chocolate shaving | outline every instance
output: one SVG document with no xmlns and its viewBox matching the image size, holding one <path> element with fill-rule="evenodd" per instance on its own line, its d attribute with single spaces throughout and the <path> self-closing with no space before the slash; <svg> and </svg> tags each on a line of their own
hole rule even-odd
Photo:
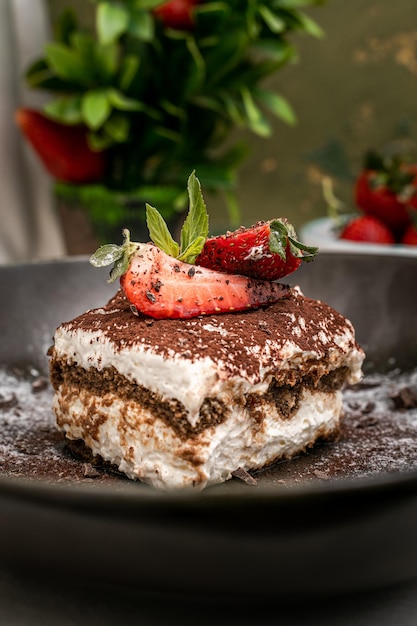
<svg viewBox="0 0 417 626">
<path fill-rule="evenodd" d="M 0 410 L 4 410 L 5 411 L 18 405 L 18 400 L 15 394 L 13 393 L 8 399 L 4 398 L 5 397 L 0 394 Z"/>
<path fill-rule="evenodd" d="M 257 484 L 257 480 L 243 468 L 240 467 L 236 469 L 236 470 L 232 472 L 232 476 L 238 479 L 251 486 L 256 486 Z"/>
<path fill-rule="evenodd" d="M 324 480 L 328 480 L 330 477 L 329 473 L 317 469 L 312 473 L 319 479 Z"/>
<path fill-rule="evenodd" d="M 410 387 L 402 387 L 398 392 L 391 394 L 391 398 L 394 402 L 394 404 L 397 410 L 407 410 L 417 408 L 417 389 Z"/>
<path fill-rule="evenodd" d="M 44 377 L 40 377 L 38 378 L 32 382 L 32 392 L 37 393 L 44 390 L 48 387 L 49 383 L 48 379 Z"/>
<path fill-rule="evenodd" d="M 100 476 L 100 472 L 90 463 L 83 463 L 83 476 L 87 478 L 95 478 Z"/>
</svg>

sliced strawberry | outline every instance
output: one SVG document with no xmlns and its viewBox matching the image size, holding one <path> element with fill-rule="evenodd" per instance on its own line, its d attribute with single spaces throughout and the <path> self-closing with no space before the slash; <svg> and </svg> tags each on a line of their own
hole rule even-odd
<svg viewBox="0 0 417 626">
<path fill-rule="evenodd" d="M 128 268 L 121 278 L 121 285 L 130 303 L 140 312 L 155 318 L 189 318 L 201 315 L 246 310 L 275 302 L 289 294 L 289 288 L 281 284 L 251 279 L 245 276 L 227 274 L 181 262 L 167 254 L 152 243 L 138 245 L 137 250 L 131 259 Z"/>
<path fill-rule="evenodd" d="M 382 221 L 371 215 L 364 215 L 355 218 L 346 224 L 339 235 L 340 239 L 358 242 L 362 242 L 382 244 L 391 244 L 395 243 L 395 239 L 391 231 Z"/>
<path fill-rule="evenodd" d="M 106 158 L 104 152 L 95 152 L 91 150 L 87 142 L 87 129 L 82 126 L 67 126 L 56 122 L 48 118 L 38 111 L 22 108 L 17 111 L 15 116 L 16 122 L 43 162 L 49 173 L 55 178 L 62 181 L 73 183 L 84 183 L 97 181 L 103 178 L 105 170 Z"/>
<path fill-rule="evenodd" d="M 196 265 L 231 274 L 240 274 L 254 278 L 271 281 L 279 279 L 292 273 L 299 267 L 303 260 L 312 260 L 317 253 L 319 249 L 306 246 L 297 241 L 294 229 L 285 218 L 264 222 L 260 222 L 248 228 L 242 227 L 235 231 L 219 236 L 207 239 L 201 252 L 195 260 Z"/>
</svg>

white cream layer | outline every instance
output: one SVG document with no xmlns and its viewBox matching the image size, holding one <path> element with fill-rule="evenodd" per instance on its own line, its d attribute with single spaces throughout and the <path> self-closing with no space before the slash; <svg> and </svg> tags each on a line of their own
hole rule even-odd
<svg viewBox="0 0 417 626">
<path fill-rule="evenodd" d="M 191 359 L 182 356 L 173 350 L 168 352 L 168 358 L 159 352 L 156 345 L 154 349 L 140 343 L 132 347 L 120 348 L 116 350 L 104 333 L 97 331 L 71 330 L 68 326 L 59 328 L 55 335 L 55 356 L 74 365 L 78 365 L 85 369 L 94 368 L 101 371 L 112 366 L 130 381 L 138 384 L 157 394 L 164 400 L 176 399 L 184 406 L 189 423 L 194 427 L 198 421 L 200 408 L 206 397 L 219 399 L 229 405 L 232 398 L 249 393 L 265 393 L 278 370 L 283 371 L 299 370 L 301 376 L 309 372 L 304 370 L 306 363 L 317 363 L 323 374 L 346 365 L 350 370 L 346 381 L 352 384 L 358 382 L 362 375 L 361 368 L 364 356 L 362 351 L 351 347 L 353 343 L 353 329 L 348 322 L 343 333 L 333 338 L 340 349 L 330 348 L 328 356 L 323 363 L 323 355 L 312 351 L 301 351 L 295 342 L 288 341 L 279 353 L 279 361 L 276 357 L 277 346 L 273 339 L 267 339 L 263 348 L 256 346 L 242 346 L 242 351 L 246 352 L 248 361 L 259 363 L 259 373 L 251 376 L 243 369 L 236 375 L 231 375 L 227 369 L 227 363 L 220 361 L 216 362 L 207 356 Z M 276 364 L 275 368 L 265 365 L 271 362 L 271 355 Z M 324 335 L 323 342 L 327 341 Z"/>
<path fill-rule="evenodd" d="M 211 427 L 193 439 L 182 440 L 160 419 L 132 401 L 125 401 L 109 394 L 102 397 L 93 396 L 90 392 L 79 388 L 61 387 L 54 399 L 54 408 L 58 423 L 69 439 L 82 439 L 93 453 L 114 464 L 130 478 L 137 479 L 161 489 L 195 488 L 201 489 L 208 485 L 224 482 L 230 478 L 233 471 L 240 467 L 246 470 L 260 468 L 279 458 L 290 458 L 313 443 L 319 436 L 329 434 L 337 430 L 342 407 L 341 391 L 326 393 L 305 389 L 302 393 L 298 410 L 290 419 L 282 419 L 273 404 L 264 404 L 261 409 L 263 419 L 255 421 L 246 408 L 238 406 L 232 407 L 225 422 Z M 91 429 L 91 424 L 99 423 L 99 427 Z"/>
</svg>

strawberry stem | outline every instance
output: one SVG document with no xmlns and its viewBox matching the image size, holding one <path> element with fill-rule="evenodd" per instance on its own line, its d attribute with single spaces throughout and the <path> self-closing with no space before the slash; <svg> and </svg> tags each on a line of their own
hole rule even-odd
<svg viewBox="0 0 417 626">
<path fill-rule="evenodd" d="M 109 278 L 107 282 L 111 283 L 124 274 L 129 266 L 131 259 L 138 249 L 141 244 L 130 241 L 130 231 L 127 229 L 123 229 L 123 236 L 124 240 L 121 246 L 114 244 L 106 244 L 100 247 L 90 258 L 90 264 L 96 267 L 104 267 L 113 264 L 113 267 L 110 272 Z"/>
<path fill-rule="evenodd" d="M 293 255 L 297 257 L 302 257 L 303 260 L 308 261 L 313 260 L 318 252 L 318 248 L 313 246 L 308 246 L 298 241 L 296 233 L 294 228 L 290 222 L 284 218 L 271 220 L 270 226 L 269 247 L 270 251 L 277 254 L 285 261 L 286 259 L 286 254 L 287 242 L 290 242 L 290 250 Z"/>
</svg>

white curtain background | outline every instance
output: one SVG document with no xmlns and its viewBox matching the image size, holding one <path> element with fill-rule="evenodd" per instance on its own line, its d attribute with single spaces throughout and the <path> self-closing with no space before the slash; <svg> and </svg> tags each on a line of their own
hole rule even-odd
<svg viewBox="0 0 417 626">
<path fill-rule="evenodd" d="M 58 218 L 54 208 L 50 178 L 32 150 L 24 141 L 14 121 L 15 110 L 20 106 L 40 108 L 45 95 L 26 89 L 23 73 L 28 64 L 42 54 L 43 45 L 50 37 L 48 12 L 44 0 L 0 0 L 0 207 L 0 263 L 10 263 L 43 258 L 58 258 L 66 252 Z"/>
</svg>

